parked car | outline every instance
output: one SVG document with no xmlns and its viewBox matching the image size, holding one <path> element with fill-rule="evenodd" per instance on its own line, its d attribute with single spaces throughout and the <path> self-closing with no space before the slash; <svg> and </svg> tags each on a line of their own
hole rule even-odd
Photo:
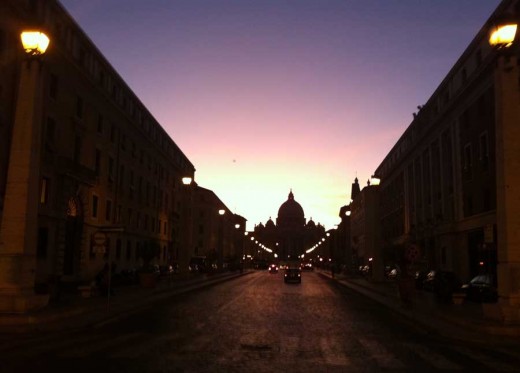
<svg viewBox="0 0 520 373">
<path fill-rule="evenodd" d="M 482 274 L 475 277 L 468 283 L 463 285 L 462 288 L 466 294 L 466 298 L 473 301 L 486 303 L 491 302 L 496 302 L 498 299 L 498 292 L 496 286 L 496 282 L 494 281 L 494 277 L 490 274 Z"/>
<path fill-rule="evenodd" d="M 163 266 L 159 266 L 160 276 L 160 278 L 167 278 L 173 274 L 174 272 L 174 270 L 172 265 L 161 265 Z"/>
<path fill-rule="evenodd" d="M 400 275 L 400 268 L 397 266 L 386 266 L 385 269 L 385 276 L 387 279 L 394 280 Z"/>
<path fill-rule="evenodd" d="M 197 256 L 191 258 L 189 264 L 189 271 L 192 273 L 203 273 L 207 271 L 207 266 L 206 257 L 204 256 Z"/>
<path fill-rule="evenodd" d="M 426 280 L 427 276 L 430 271 L 426 270 L 417 270 L 415 274 L 415 285 L 416 289 L 421 290 L 423 289 L 425 280 Z"/>
<path fill-rule="evenodd" d="M 449 271 L 435 270 L 430 270 L 426 276 L 426 278 L 423 283 L 423 289 L 425 290 L 434 292 L 438 297 L 444 300 L 451 299 L 452 293 L 461 290 L 462 284 L 457 274 L 453 272 Z"/>
</svg>

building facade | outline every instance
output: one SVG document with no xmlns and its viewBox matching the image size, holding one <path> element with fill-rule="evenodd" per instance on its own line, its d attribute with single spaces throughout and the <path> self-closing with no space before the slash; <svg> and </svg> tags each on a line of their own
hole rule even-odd
<svg viewBox="0 0 520 373">
<path fill-rule="evenodd" d="M 31 1 L 7 0 L 0 3 L 0 273 L 0 310 L 22 312 L 42 302 L 32 295 L 34 284 L 45 284 L 52 277 L 59 277 L 63 281 L 90 281 L 108 260 L 117 264 L 118 269 L 138 267 L 140 263 L 139 248 L 145 241 L 152 240 L 160 244 L 161 252 L 156 262 L 165 263 L 178 259 L 182 255 L 181 238 L 183 231 L 181 221 L 184 194 L 181 179 L 187 176 L 193 178 L 195 170 L 193 165 L 71 17 L 57 1 Z M 49 36 L 50 44 L 47 52 L 39 60 L 27 59 L 20 42 L 20 33 L 27 28 L 39 28 Z M 106 240 L 93 242 L 95 232 L 103 232 Z"/>
<path fill-rule="evenodd" d="M 490 273 L 497 278 L 502 319 L 519 318 L 520 294 L 520 243 L 516 233 L 520 227 L 518 191 L 519 157 L 513 143 L 520 141 L 520 105 L 518 83 L 518 46 L 506 52 L 490 47 L 488 40 L 489 33 L 499 19 L 512 16 L 518 19 L 520 8 L 517 1 L 504 0 L 475 37 L 427 102 L 418 108 L 411 123 L 374 173 L 381 178 L 380 210 L 383 245 L 387 254 L 404 246 L 415 245 L 421 249 L 420 265 L 427 268 L 453 270 L 465 281 L 482 272 Z"/>
<path fill-rule="evenodd" d="M 370 273 L 372 278 L 377 281 L 383 280 L 384 276 L 384 260 L 380 234 L 379 209 L 380 202 L 379 197 L 379 186 L 368 183 L 364 188 L 360 190 L 357 177 L 352 188 L 352 201 L 350 205 L 350 218 L 352 254 L 352 259 L 358 268 L 366 266 L 370 267 Z"/>
<path fill-rule="evenodd" d="M 191 256 L 204 256 L 216 267 L 238 266 L 244 254 L 244 242 L 246 222 L 245 218 L 237 214 L 232 213 L 213 191 L 199 186 L 195 186 L 192 208 L 193 219 L 192 223 L 193 231 Z"/>
</svg>

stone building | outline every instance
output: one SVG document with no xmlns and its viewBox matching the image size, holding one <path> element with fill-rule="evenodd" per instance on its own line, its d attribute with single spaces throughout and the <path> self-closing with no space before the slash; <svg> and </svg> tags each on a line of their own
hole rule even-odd
<svg viewBox="0 0 520 373">
<path fill-rule="evenodd" d="M 194 176 L 195 167 L 72 18 L 57 1 L 7 0 L 0 2 L 0 311 L 21 312 L 47 303 L 45 294 L 34 294 L 35 283 L 44 285 L 51 278 L 61 277 L 61 281 L 77 282 L 91 280 L 107 260 L 114 261 L 119 269 L 140 266 L 140 247 L 145 241 L 154 240 L 160 244 L 158 263 L 184 259 L 181 245 L 182 207 L 185 202 L 181 178 Z M 47 52 L 39 58 L 26 56 L 20 42 L 20 32 L 38 27 L 48 35 L 51 42 Z M 100 231 L 105 232 L 104 246 L 93 241 L 93 234 Z M 35 286 L 45 292 L 44 286 Z"/>
<path fill-rule="evenodd" d="M 508 50 L 492 48 L 488 42 L 490 32 L 503 17 L 519 19 L 520 12 L 518 0 L 503 0 L 451 69 L 427 102 L 419 107 L 411 123 L 374 173 L 381 178 L 380 193 L 380 210 L 383 245 L 388 253 L 413 244 L 420 248 L 422 253 L 420 263 L 423 267 L 455 271 L 464 281 L 483 271 L 496 277 L 500 299 L 501 317 L 505 320 L 520 319 L 520 241 L 518 237 L 520 226 L 519 175 L 520 165 L 517 145 L 520 141 L 520 112 L 518 48 L 515 44 Z"/>
<path fill-rule="evenodd" d="M 188 250 L 192 256 L 205 256 L 214 264 L 218 266 L 219 264 L 227 266 L 231 264 L 236 265 L 241 259 L 244 253 L 244 242 L 246 223 L 246 219 L 239 215 L 231 212 L 213 191 L 196 185 L 193 192 L 194 194 L 192 202 L 192 241 L 193 249 Z"/>
<path fill-rule="evenodd" d="M 369 266 L 371 275 L 374 280 L 382 280 L 384 273 L 384 260 L 380 234 L 379 206 L 380 202 L 379 197 L 379 186 L 368 183 L 362 190 L 360 188 L 357 177 L 353 184 L 351 193 L 352 199 L 350 206 L 350 229 L 353 260 L 357 266 Z"/>
</svg>

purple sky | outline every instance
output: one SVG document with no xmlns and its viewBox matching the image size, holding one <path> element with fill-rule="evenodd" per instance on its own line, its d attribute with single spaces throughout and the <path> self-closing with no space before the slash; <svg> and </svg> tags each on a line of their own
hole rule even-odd
<svg viewBox="0 0 520 373">
<path fill-rule="evenodd" d="M 270 218 L 276 219 L 279 206 L 286 200 L 290 189 L 305 211 L 305 216 L 330 228 L 339 222 L 338 209 L 350 201 L 350 184 L 357 175 L 363 186 L 411 121 L 417 106 L 425 103 L 498 4 L 497 0 L 125 0 L 61 0 L 64 6 L 196 167 L 196 180 L 201 186 L 214 190 L 230 209 L 248 219 L 248 229 Z"/>
</svg>

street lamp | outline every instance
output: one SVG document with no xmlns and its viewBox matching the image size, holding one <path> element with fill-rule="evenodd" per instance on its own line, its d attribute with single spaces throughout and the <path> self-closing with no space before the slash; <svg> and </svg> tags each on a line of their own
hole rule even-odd
<svg viewBox="0 0 520 373">
<path fill-rule="evenodd" d="M 520 245 L 516 236 L 512 232 L 518 232 L 520 228 L 518 196 L 520 192 L 520 176 L 518 172 L 518 142 L 520 138 L 519 128 L 520 114 L 519 108 L 520 96 L 518 89 L 518 77 L 520 73 L 518 63 L 518 42 L 515 38 L 517 33 L 518 17 L 514 19 L 498 18 L 490 32 L 489 43 L 497 52 L 494 73 L 495 149 L 496 184 L 496 241 L 493 237 L 485 238 L 485 243 L 496 244 L 497 260 L 496 272 L 498 293 L 497 314 L 503 322 L 511 323 L 520 321 L 520 289 L 517 285 L 520 272 Z"/>
<path fill-rule="evenodd" d="M 223 238 L 224 240 L 223 233 L 224 225 L 223 218 L 224 214 L 225 216 L 226 210 L 224 209 L 220 209 L 219 208 L 218 213 L 220 217 L 219 222 L 219 226 L 218 247 L 219 250 L 218 255 L 218 266 L 219 270 L 223 270 Z"/>
<path fill-rule="evenodd" d="M 181 227 L 180 242 L 173 239 L 174 235 L 172 231 L 172 251 L 174 251 L 174 255 L 172 255 L 181 269 L 188 268 L 189 259 L 191 255 L 199 255 L 198 250 L 195 249 L 193 241 L 193 197 L 194 189 L 196 185 L 193 181 L 193 175 L 185 174 L 186 175 L 180 178 L 183 186 L 181 195 L 183 210 L 181 222 Z"/>
<path fill-rule="evenodd" d="M 43 33 L 39 31 L 25 31 L 21 33 L 21 39 L 22 45 L 27 55 L 32 56 L 39 56 L 45 53 L 50 41 L 48 37 Z"/>
<path fill-rule="evenodd" d="M 24 313 L 32 309 L 44 307 L 48 303 L 49 295 L 36 295 L 34 291 L 38 229 L 38 218 L 40 175 L 40 157 L 42 118 L 42 71 L 41 58 L 50 43 L 48 37 L 40 31 L 25 31 L 20 34 L 22 46 L 26 56 L 18 75 L 19 83 L 12 127 L 3 211 L 0 232 L 0 312 L 13 313 Z"/>
<path fill-rule="evenodd" d="M 489 42 L 491 46 L 500 48 L 504 48 L 510 47 L 513 43 L 516 35 L 517 29 L 517 22 L 513 21 L 508 21 L 504 20 L 498 24 L 491 30 L 489 38 Z"/>
</svg>

